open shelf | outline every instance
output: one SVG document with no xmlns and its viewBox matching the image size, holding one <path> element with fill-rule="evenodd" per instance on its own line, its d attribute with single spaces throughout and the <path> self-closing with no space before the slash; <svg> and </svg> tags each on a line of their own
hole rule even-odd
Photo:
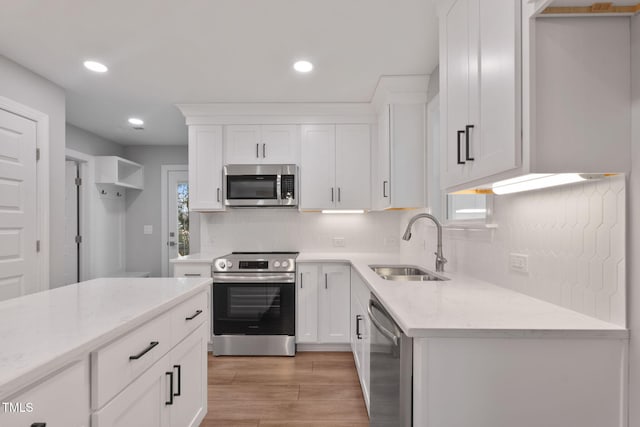
<svg viewBox="0 0 640 427">
<path fill-rule="evenodd" d="M 143 166 L 139 164 L 117 156 L 96 156 L 95 173 L 96 184 L 109 184 L 128 189 L 135 189 L 142 190 L 144 183 Z"/>
</svg>

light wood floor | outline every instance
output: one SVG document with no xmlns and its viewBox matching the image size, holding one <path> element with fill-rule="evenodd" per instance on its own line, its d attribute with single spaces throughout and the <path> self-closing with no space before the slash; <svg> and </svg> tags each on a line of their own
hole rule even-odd
<svg viewBox="0 0 640 427">
<path fill-rule="evenodd" d="M 352 355 L 348 352 L 336 353 L 302 352 L 293 357 L 209 357 L 208 413 L 201 427 L 294 427 L 369 427 L 369 422 Z"/>
</svg>

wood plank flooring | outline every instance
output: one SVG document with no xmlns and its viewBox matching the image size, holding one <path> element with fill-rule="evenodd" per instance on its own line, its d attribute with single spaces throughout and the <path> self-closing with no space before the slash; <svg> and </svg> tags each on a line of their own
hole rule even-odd
<svg viewBox="0 0 640 427">
<path fill-rule="evenodd" d="M 208 364 L 208 414 L 200 427 L 369 427 L 369 421 L 352 354 L 348 352 L 340 353 L 318 352 L 302 352 L 293 357 L 209 357 Z"/>
</svg>

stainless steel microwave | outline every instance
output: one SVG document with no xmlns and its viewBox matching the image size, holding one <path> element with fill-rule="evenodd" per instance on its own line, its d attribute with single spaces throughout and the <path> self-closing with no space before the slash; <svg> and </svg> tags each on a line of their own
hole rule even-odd
<svg viewBox="0 0 640 427">
<path fill-rule="evenodd" d="M 297 165 L 292 164 L 272 165 L 252 164 L 254 165 L 228 165 L 224 166 L 225 196 L 225 205 L 232 207 L 294 207 L 298 206 L 297 171 Z"/>
</svg>

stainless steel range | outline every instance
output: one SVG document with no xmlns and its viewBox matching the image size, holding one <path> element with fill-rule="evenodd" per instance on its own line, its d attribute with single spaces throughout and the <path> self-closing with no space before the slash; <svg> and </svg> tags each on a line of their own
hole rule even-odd
<svg viewBox="0 0 640 427">
<path fill-rule="evenodd" d="M 295 355 L 295 281 L 297 252 L 234 252 L 214 261 L 213 272 L 213 355 Z"/>
</svg>

